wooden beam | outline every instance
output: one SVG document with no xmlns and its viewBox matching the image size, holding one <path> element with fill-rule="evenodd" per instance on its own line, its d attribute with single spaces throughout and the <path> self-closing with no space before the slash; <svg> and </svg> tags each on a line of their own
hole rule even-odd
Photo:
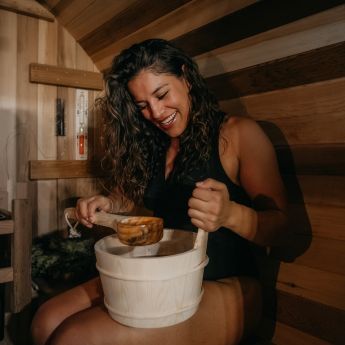
<svg viewBox="0 0 345 345">
<path fill-rule="evenodd" d="M 103 90 L 103 79 L 101 73 L 87 71 L 55 66 L 42 64 L 32 63 L 30 65 L 30 82 L 59 86 L 88 89 L 91 90 Z"/>
<path fill-rule="evenodd" d="M 30 179 L 33 180 L 56 179 L 81 178 L 97 177 L 101 176 L 101 170 L 98 162 L 93 162 L 85 160 L 38 160 L 34 161 L 30 161 Z"/>
<path fill-rule="evenodd" d="M 156 1 L 152 7 L 152 0 L 142 0 L 140 1 L 136 1 L 123 11 L 93 31 L 88 34 L 79 41 L 81 45 L 90 56 L 105 47 L 132 33 L 167 14 L 175 10 L 179 7 L 192 0 L 180 0 Z"/>
<path fill-rule="evenodd" d="M 342 42 L 303 53 L 249 67 L 244 69 L 215 76 L 206 79 L 207 84 L 220 101 L 239 97 L 302 85 L 333 79 L 340 78 L 345 76 L 345 66 L 343 62 L 345 59 L 345 43 Z"/>
<path fill-rule="evenodd" d="M 171 41 L 191 56 L 195 56 L 226 45 L 258 34 L 278 27 L 331 8 L 343 4 L 343 0 L 316 0 L 312 1 L 284 0 L 276 1 L 264 0 L 254 4 L 234 13 L 225 16 L 217 20 L 185 34 Z"/>
<path fill-rule="evenodd" d="M 13 220 L 3 220 L 1 221 L 0 222 L 0 235 L 9 234 L 13 233 L 13 229 L 14 225 L 13 224 Z"/>
<path fill-rule="evenodd" d="M 55 19 L 54 15 L 51 13 L 36 1 L 34 0 L 0 0 L 0 9 L 2 9 L 29 16 L 53 22 Z"/>
</svg>

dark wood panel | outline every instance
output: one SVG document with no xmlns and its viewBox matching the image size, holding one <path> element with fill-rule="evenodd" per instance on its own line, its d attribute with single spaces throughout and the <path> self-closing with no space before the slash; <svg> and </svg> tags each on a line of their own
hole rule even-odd
<svg viewBox="0 0 345 345">
<path fill-rule="evenodd" d="M 230 99 L 248 95 L 286 88 L 327 80 L 338 78 L 345 76 L 345 43 L 340 43 L 328 46 L 274 61 L 269 62 L 250 67 L 237 71 L 226 73 L 212 77 L 206 79 L 208 85 L 220 101 L 221 100 Z"/>
<path fill-rule="evenodd" d="M 269 30 L 325 10 L 344 3 L 344 0 L 318 0 L 310 1 L 306 0 L 302 1 L 296 0 L 264 0 L 222 18 L 185 34 L 171 41 L 191 55 L 195 56 L 220 47 Z"/>
<path fill-rule="evenodd" d="M 109 45 L 155 20 L 167 14 L 191 0 L 176 0 L 162 1 L 142 0 L 136 2 L 114 17 L 93 31 L 88 34 L 79 41 L 81 45 L 90 56 Z"/>
<path fill-rule="evenodd" d="M 281 172 L 284 174 L 313 175 L 345 175 L 345 144 L 319 144 L 315 145 L 304 145 L 282 146 L 276 147 L 277 157 Z"/>
<path fill-rule="evenodd" d="M 78 88 L 82 88 L 92 90 L 103 90 L 103 77 L 101 73 L 87 71 L 68 68 L 61 67 L 42 64 L 32 63 L 30 66 L 30 82 L 40 83 L 58 86 L 62 86 Z"/>
<path fill-rule="evenodd" d="M 345 335 L 344 331 L 345 319 L 345 311 L 308 300 L 304 298 L 280 291 L 277 290 L 276 301 L 272 295 L 274 291 L 265 291 L 266 293 L 264 307 L 265 308 L 264 313 L 268 316 L 290 326 L 334 344 L 343 344 Z"/>
</svg>

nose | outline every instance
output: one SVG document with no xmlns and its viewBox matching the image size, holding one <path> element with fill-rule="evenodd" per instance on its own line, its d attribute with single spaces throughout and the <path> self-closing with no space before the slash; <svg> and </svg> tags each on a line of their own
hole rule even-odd
<svg viewBox="0 0 345 345">
<path fill-rule="evenodd" d="M 150 104 L 152 118 L 157 119 L 158 119 L 162 116 L 164 112 L 164 108 L 162 104 L 159 101 L 155 101 Z"/>
</svg>

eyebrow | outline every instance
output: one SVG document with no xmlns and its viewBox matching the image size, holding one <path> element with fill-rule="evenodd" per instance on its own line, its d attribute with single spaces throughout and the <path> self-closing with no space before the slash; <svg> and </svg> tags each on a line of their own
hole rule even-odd
<svg viewBox="0 0 345 345">
<path fill-rule="evenodd" d="M 163 84 L 157 87 L 151 94 L 154 95 L 156 93 L 162 88 L 168 85 L 168 83 L 164 83 L 166 84 Z M 140 100 L 136 100 L 136 103 L 141 103 L 146 101 Z"/>
</svg>

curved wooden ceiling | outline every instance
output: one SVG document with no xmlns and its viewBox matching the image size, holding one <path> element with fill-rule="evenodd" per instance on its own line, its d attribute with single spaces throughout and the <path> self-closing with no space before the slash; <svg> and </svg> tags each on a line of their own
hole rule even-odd
<svg viewBox="0 0 345 345">
<path fill-rule="evenodd" d="M 59 22 L 66 28 L 92 59 L 101 72 L 109 67 L 113 57 L 123 49 L 138 41 L 149 38 L 158 37 L 170 40 L 193 56 L 202 56 L 210 52 L 271 30 L 342 4 L 343 0 L 315 0 L 311 1 L 289 0 L 264 0 L 260 1 L 252 0 L 170 0 L 166 1 L 154 0 L 40 0 L 56 17 Z"/>
</svg>

